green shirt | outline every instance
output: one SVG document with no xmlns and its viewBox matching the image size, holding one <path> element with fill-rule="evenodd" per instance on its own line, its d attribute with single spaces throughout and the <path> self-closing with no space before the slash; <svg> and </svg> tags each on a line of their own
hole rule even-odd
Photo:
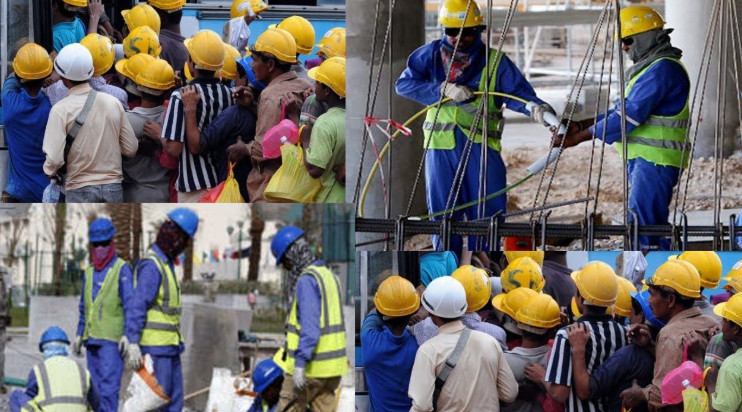
<svg viewBox="0 0 742 412">
<path fill-rule="evenodd" d="M 722 412 L 742 412 L 742 349 L 738 349 L 734 354 L 725 359 L 720 369 L 714 394 L 712 396 L 712 405 L 715 410 Z"/>
<path fill-rule="evenodd" d="M 306 151 L 306 161 L 310 164 L 325 170 L 320 178 L 322 187 L 315 197 L 315 203 L 345 203 L 345 188 L 337 182 L 334 167 L 345 164 L 345 109 L 333 107 L 324 114 L 317 118 L 312 130 L 309 146 Z"/>
</svg>

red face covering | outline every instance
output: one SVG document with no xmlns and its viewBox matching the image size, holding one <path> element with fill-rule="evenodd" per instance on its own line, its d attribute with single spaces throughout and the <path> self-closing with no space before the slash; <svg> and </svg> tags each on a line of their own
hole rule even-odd
<svg viewBox="0 0 742 412">
<path fill-rule="evenodd" d="M 112 240 L 108 246 L 103 246 L 95 247 L 91 246 L 91 252 L 90 254 L 92 258 L 94 268 L 96 271 L 100 271 L 105 268 L 107 264 L 111 261 L 115 253 L 115 246 Z"/>
</svg>

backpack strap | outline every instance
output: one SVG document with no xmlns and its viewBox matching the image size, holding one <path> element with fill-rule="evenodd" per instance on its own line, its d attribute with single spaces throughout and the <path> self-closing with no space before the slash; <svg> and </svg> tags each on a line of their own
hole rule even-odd
<svg viewBox="0 0 742 412">
<path fill-rule="evenodd" d="M 66 172 L 69 152 L 74 141 L 82 126 L 83 126 L 90 111 L 93 106 L 96 96 L 98 92 L 92 88 L 87 97 L 84 105 L 81 111 L 75 119 L 72 126 L 66 136 L 65 140 L 64 155 L 63 153 L 64 164 L 58 171 L 56 177 L 62 186 L 66 176 Z"/>
<path fill-rule="evenodd" d="M 443 387 L 452 370 L 453 370 L 469 339 L 471 332 L 470 328 L 464 328 L 453 351 L 447 359 L 440 373 L 436 378 L 433 396 L 433 410 L 437 412 L 437 402 Z"/>
</svg>

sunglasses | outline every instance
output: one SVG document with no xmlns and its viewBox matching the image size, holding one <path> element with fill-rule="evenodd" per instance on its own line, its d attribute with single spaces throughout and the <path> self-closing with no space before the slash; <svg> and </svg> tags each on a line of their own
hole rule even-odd
<svg viewBox="0 0 742 412">
<path fill-rule="evenodd" d="M 631 37 L 628 37 L 621 39 L 621 43 L 626 46 L 630 46 L 634 43 L 634 39 Z"/>
<path fill-rule="evenodd" d="M 107 246 L 111 243 L 110 239 L 109 241 L 93 242 L 91 242 L 92 246 L 95 247 L 103 247 Z"/>
<path fill-rule="evenodd" d="M 475 27 L 471 27 L 462 29 L 456 28 L 445 28 L 444 31 L 447 36 L 455 37 L 459 37 L 459 33 L 462 37 L 473 37 L 479 34 L 480 32 L 479 28 Z"/>
</svg>

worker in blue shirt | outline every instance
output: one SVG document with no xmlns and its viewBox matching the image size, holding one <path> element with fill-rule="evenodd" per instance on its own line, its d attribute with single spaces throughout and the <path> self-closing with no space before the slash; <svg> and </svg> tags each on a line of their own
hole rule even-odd
<svg viewBox="0 0 742 412">
<path fill-rule="evenodd" d="M 65 46 L 72 43 L 78 43 L 87 34 L 98 32 L 98 25 L 105 12 L 101 0 L 52 0 L 53 44 L 54 50 L 58 53 Z M 81 8 L 89 8 L 89 18 L 87 28 L 76 14 Z"/>
<path fill-rule="evenodd" d="M 174 273 L 173 261 L 184 251 L 198 229 L 199 218 L 195 212 L 188 208 L 180 207 L 168 212 L 168 219 L 161 225 L 155 242 L 149 249 L 146 256 L 137 266 L 135 274 L 135 293 L 131 308 L 131 322 L 127 321 L 126 332 L 129 343 L 127 350 L 127 365 L 136 372 L 143 366 L 142 355 L 150 355 L 153 362 L 155 377 L 165 393 L 170 399 L 170 403 L 159 411 L 180 412 L 183 408 L 183 381 L 180 355 L 184 350 L 184 342 L 180 332 L 181 294 L 180 283 Z"/>
<path fill-rule="evenodd" d="M 117 256 L 113 239 L 116 232 L 112 221 L 106 218 L 98 218 L 91 223 L 89 229 L 90 254 L 92 263 L 86 270 L 82 280 L 82 292 L 79 304 L 79 319 L 76 338 L 71 347 L 74 354 L 80 356 L 83 343 L 86 349 L 88 368 L 91 374 L 91 382 L 101 397 L 100 411 L 118 411 L 119 392 L 124 364 L 123 354 L 128 345 L 128 339 L 124 334 L 125 324 L 133 296 L 133 271 L 129 264 Z"/>
<path fill-rule="evenodd" d="M 621 22 L 622 49 L 634 63 L 626 72 L 627 84 L 625 91 L 625 116 L 621 111 L 620 103 L 613 109 L 596 119 L 573 122 L 564 141 L 564 147 L 570 147 L 594 138 L 603 139 L 607 145 L 615 142 L 619 155 L 623 156 L 621 129 L 622 118 L 625 119 L 628 147 L 628 178 L 630 187 L 628 207 L 638 215 L 638 225 L 660 225 L 668 223 L 669 208 L 674 188 L 678 181 L 680 170 L 687 166 L 691 154 L 686 135 L 690 115 L 689 104 L 690 80 L 687 72 L 680 60 L 683 51 L 672 46 L 669 35 L 673 29 L 664 29 L 665 22 L 655 10 L 645 6 L 631 6 L 621 10 L 620 18 Z M 658 249 L 669 250 L 670 244 L 669 239 L 657 237 L 639 236 L 640 250 Z M 556 139 L 555 146 L 562 144 L 561 139 Z M 629 221 L 634 222 L 633 215 L 629 214 Z"/>
<path fill-rule="evenodd" d="M 363 323 L 360 337 L 364 368 L 371 406 L 370 411 L 409 411 L 412 406 L 412 402 L 407 393 L 418 344 L 407 328 L 408 321 L 417 311 L 420 305 L 420 297 L 410 281 L 399 276 L 395 275 L 387 278 L 380 285 L 374 296 L 375 308 L 368 313 Z"/>
<path fill-rule="evenodd" d="M 280 391 L 284 380 L 283 371 L 277 363 L 271 359 L 264 359 L 256 365 L 252 373 L 253 391 L 259 395 L 254 400 L 247 412 L 275 412 L 279 399 Z"/>
<path fill-rule="evenodd" d="M 511 60 L 503 54 L 499 54 L 494 50 L 490 52 L 490 62 L 485 61 L 487 45 L 481 40 L 484 19 L 476 2 L 467 0 L 446 0 L 439 11 L 439 22 L 444 28 L 445 36 L 415 50 L 409 57 L 407 67 L 396 82 L 396 94 L 426 105 L 436 104 L 442 96 L 453 100 L 437 109 L 429 110 L 423 126 L 424 145 L 427 149 L 425 164 L 426 199 L 429 213 L 441 212 L 452 207 L 480 199 L 480 185 L 481 143 L 483 139 L 483 125 L 486 124 L 488 136 L 486 160 L 487 168 L 485 197 L 506 187 L 506 170 L 501 156 L 502 112 L 503 104 L 510 109 L 530 116 L 536 121 L 545 125 L 544 113 L 555 113 L 550 106 L 537 97 L 533 88 Z M 477 205 L 449 214 L 455 220 L 462 220 L 464 215 L 470 220 L 486 218 L 506 209 L 506 194 L 485 201 L 485 213 L 480 217 Z M 472 127 L 481 97 L 473 95 L 474 91 L 484 91 L 488 77 L 490 82 L 488 90 L 514 95 L 531 102 L 529 111 L 524 103 L 508 98 L 488 97 L 487 120 L 484 111 L 472 134 Z M 463 175 L 459 196 L 448 203 L 449 194 L 454 186 L 457 171 Z M 458 236 L 453 236 L 449 250 L 461 251 L 463 240 Z M 488 250 L 476 244 L 476 238 L 469 238 L 469 250 Z M 464 150 L 468 139 L 473 141 L 470 152 Z M 442 246 L 434 235 L 433 242 L 437 250 Z M 464 170 L 458 171 L 461 162 L 467 163 Z"/>
<path fill-rule="evenodd" d="M 11 202 L 41 203 L 43 192 L 49 182 L 43 170 L 45 155 L 42 148 L 45 130 L 51 108 L 51 103 L 42 88 L 44 82 L 52 72 L 52 61 L 44 48 L 36 43 L 27 43 L 19 49 L 13 61 L 14 74 L 8 76 L 2 88 L 2 105 L 5 116 L 5 136 L 9 151 L 8 175 L 3 202 Z"/>
</svg>

